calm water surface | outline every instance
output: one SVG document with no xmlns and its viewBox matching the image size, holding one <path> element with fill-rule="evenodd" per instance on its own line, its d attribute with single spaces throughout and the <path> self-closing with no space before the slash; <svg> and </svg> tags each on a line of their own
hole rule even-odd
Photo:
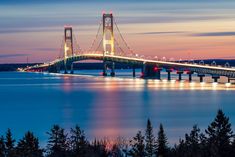
<svg viewBox="0 0 235 157">
<path fill-rule="evenodd" d="M 200 84 L 196 79 L 192 84 L 186 81 L 182 82 L 174 81 L 169 82 L 164 79 L 164 74 L 162 81 L 150 80 L 134 79 L 130 77 L 131 73 L 127 71 L 123 72 L 119 72 L 118 77 L 114 78 L 98 76 L 99 71 L 80 71 L 77 76 L 36 73 L 20 73 L 16 72 L 0 73 L 0 127 L 1 125 L 0 133 L 4 134 L 7 128 L 11 128 L 15 137 L 18 139 L 22 137 L 25 131 L 30 130 L 34 132 L 40 139 L 43 146 L 48 138 L 46 133 L 53 124 L 58 124 L 67 129 L 77 124 L 84 129 L 88 139 L 101 138 L 106 137 L 111 138 L 115 138 L 119 136 L 129 138 L 134 136 L 138 130 L 144 130 L 146 125 L 147 118 L 151 118 L 156 134 L 160 121 L 164 126 L 171 145 L 178 141 L 179 137 L 183 137 L 186 132 L 189 132 L 194 124 L 198 124 L 202 131 L 214 119 L 216 112 L 220 107 L 228 115 L 234 127 L 235 125 L 235 85 L 227 86 L 224 84 L 214 84 L 210 83 Z M 173 80 L 178 76 L 173 75 Z M 206 79 L 209 83 L 212 80 Z"/>
</svg>

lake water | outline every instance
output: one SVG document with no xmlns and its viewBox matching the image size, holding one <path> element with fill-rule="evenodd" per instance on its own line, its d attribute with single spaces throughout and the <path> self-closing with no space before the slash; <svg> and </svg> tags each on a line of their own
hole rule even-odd
<svg viewBox="0 0 235 157">
<path fill-rule="evenodd" d="M 7 128 L 11 128 L 16 139 L 20 139 L 27 130 L 33 131 L 40 139 L 41 145 L 45 145 L 48 137 L 46 133 L 50 129 L 53 124 L 58 124 L 67 129 L 78 124 L 85 132 L 88 139 L 101 138 L 107 137 L 111 139 L 119 136 L 127 138 L 133 137 L 139 131 L 145 129 L 147 119 L 150 118 L 153 124 L 156 135 L 159 123 L 163 123 L 170 145 L 178 141 L 179 137 L 183 137 L 186 132 L 189 132 L 194 124 L 198 124 L 203 131 L 214 118 L 218 109 L 223 109 L 227 116 L 229 116 L 234 128 L 235 124 L 235 85 L 231 85 L 207 83 L 202 84 L 198 82 L 198 78 L 191 83 L 187 81 L 184 75 L 185 81 L 181 82 L 175 81 L 177 76 L 173 74 L 173 81 L 165 81 L 166 75 L 164 73 L 161 81 L 155 80 L 132 79 L 130 71 L 119 70 L 115 78 L 99 76 L 100 71 L 80 71 L 75 75 L 66 75 L 39 73 L 1 72 L 0 75 L 0 134 L 5 134 Z M 207 82 L 212 81 L 207 77 Z"/>
</svg>

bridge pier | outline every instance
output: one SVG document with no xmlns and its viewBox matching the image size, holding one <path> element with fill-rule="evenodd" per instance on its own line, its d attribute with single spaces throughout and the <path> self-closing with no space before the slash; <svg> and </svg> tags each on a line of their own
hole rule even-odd
<svg viewBox="0 0 235 157">
<path fill-rule="evenodd" d="M 67 71 L 67 62 L 65 58 L 64 61 L 64 74 L 65 74 L 69 73 Z"/>
<path fill-rule="evenodd" d="M 192 74 L 195 72 L 188 71 L 187 73 L 189 76 L 189 82 L 193 81 L 192 80 Z"/>
<path fill-rule="evenodd" d="M 179 76 L 178 80 L 181 81 L 182 79 L 182 74 L 185 72 L 181 71 L 177 71 L 177 73 Z"/>
<path fill-rule="evenodd" d="M 144 63 L 141 69 L 141 76 L 139 77 L 144 78 L 145 76 L 144 77 L 145 73 L 144 75 L 145 72 L 146 64 Z"/>
<path fill-rule="evenodd" d="M 133 72 L 132 73 L 133 77 L 137 77 L 136 76 L 135 66 L 133 64 Z"/>
<path fill-rule="evenodd" d="M 115 63 L 114 62 L 110 63 L 112 64 L 111 67 L 111 74 L 110 74 L 113 78 L 115 75 Z"/>
<path fill-rule="evenodd" d="M 200 82 L 203 82 L 203 78 L 205 77 L 205 74 L 198 74 L 199 79 L 200 77 Z"/>
<path fill-rule="evenodd" d="M 103 62 L 103 71 L 102 75 L 105 76 L 107 76 L 107 66 L 106 62 Z"/>
<path fill-rule="evenodd" d="M 73 62 L 71 65 L 70 74 L 74 74 L 73 66 Z"/>
<path fill-rule="evenodd" d="M 56 73 L 60 73 L 60 68 L 61 68 L 59 64 L 57 64 L 56 67 Z"/>
<path fill-rule="evenodd" d="M 214 82 L 218 82 L 218 79 L 221 77 L 218 75 L 212 75 L 212 79 L 214 79 Z"/>
<path fill-rule="evenodd" d="M 143 78 L 155 78 L 160 80 L 161 78 L 161 72 L 162 68 L 160 68 L 155 65 L 148 65 L 144 64 L 143 66 L 143 70 L 142 75 L 143 73 Z"/>
<path fill-rule="evenodd" d="M 68 72 L 66 68 L 65 67 L 64 74 L 68 74 Z"/>
<path fill-rule="evenodd" d="M 170 69 L 166 69 L 168 81 L 172 80 L 171 79 L 171 72 L 174 70 Z"/>
</svg>

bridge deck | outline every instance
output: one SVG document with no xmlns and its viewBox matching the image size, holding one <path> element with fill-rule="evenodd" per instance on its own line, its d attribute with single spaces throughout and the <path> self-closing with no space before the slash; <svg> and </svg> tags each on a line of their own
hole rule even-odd
<svg viewBox="0 0 235 157">
<path fill-rule="evenodd" d="M 132 57 L 110 55 L 96 54 L 80 54 L 82 55 L 77 55 L 66 58 L 67 65 L 77 61 L 84 60 L 92 59 L 97 60 L 103 60 L 116 62 L 125 63 L 132 65 L 136 65 L 147 64 L 156 65 L 163 68 L 172 68 L 176 70 L 186 70 L 202 74 L 207 74 L 223 76 L 231 77 L 235 77 L 235 68 L 227 67 L 216 66 L 204 65 L 195 64 L 183 63 L 176 62 L 162 61 L 147 59 Z M 61 60 L 56 60 L 52 62 L 43 64 L 30 67 L 24 70 L 37 69 L 53 66 L 56 65 L 60 65 L 64 64 L 64 59 L 59 59 Z"/>
</svg>

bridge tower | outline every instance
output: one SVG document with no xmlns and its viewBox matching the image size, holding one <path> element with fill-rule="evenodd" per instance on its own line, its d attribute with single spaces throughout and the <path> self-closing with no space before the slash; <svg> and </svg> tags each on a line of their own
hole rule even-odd
<svg viewBox="0 0 235 157">
<path fill-rule="evenodd" d="M 103 48 L 104 64 L 104 68 L 103 75 L 106 76 L 107 76 L 107 70 L 106 72 L 107 66 L 107 64 L 105 60 L 105 56 L 108 55 L 114 55 L 114 40 L 113 23 L 113 14 L 111 13 L 109 14 L 103 13 Z M 113 61 L 111 64 L 111 76 L 115 76 L 115 70 L 114 72 L 115 64 Z"/>
<path fill-rule="evenodd" d="M 65 26 L 64 29 L 64 63 L 65 73 L 67 73 L 67 58 L 72 56 L 74 55 L 73 46 L 73 33 L 72 26 Z"/>
</svg>

